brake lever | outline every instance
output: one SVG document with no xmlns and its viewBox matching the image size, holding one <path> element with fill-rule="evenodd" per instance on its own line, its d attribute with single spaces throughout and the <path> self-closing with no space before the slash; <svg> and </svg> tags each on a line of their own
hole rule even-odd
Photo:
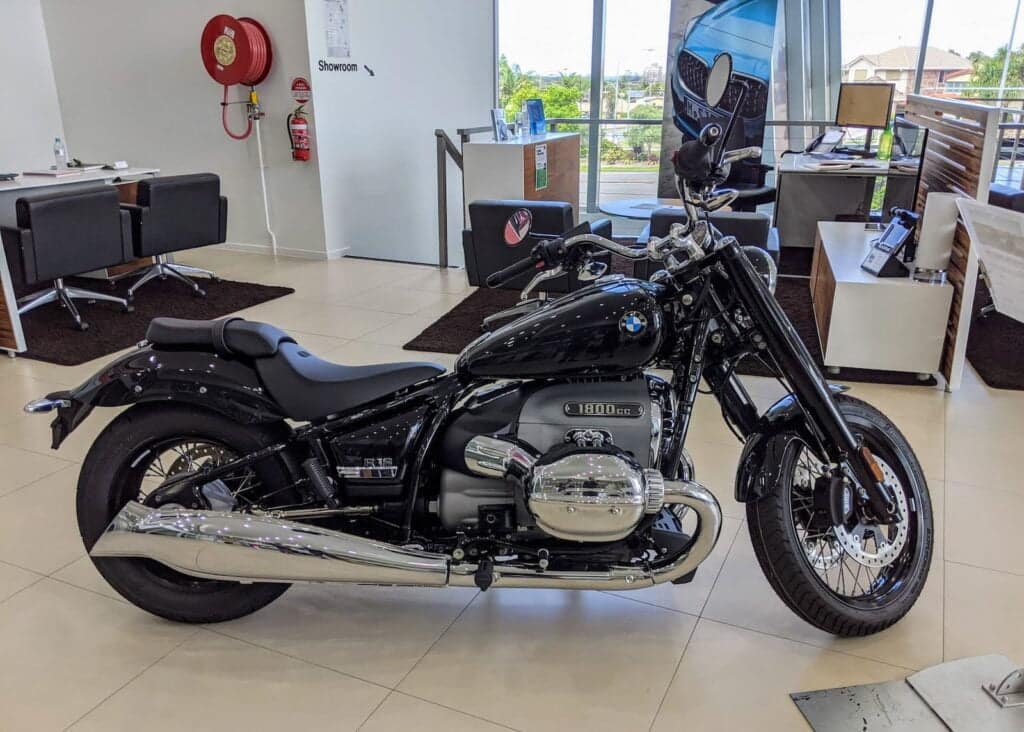
<svg viewBox="0 0 1024 732">
<path fill-rule="evenodd" d="M 530 294 L 541 282 L 558 277 L 566 273 L 561 264 L 551 269 L 543 270 L 535 275 L 521 292 L 520 297 L 520 301 L 524 301 L 528 299 Z"/>
</svg>

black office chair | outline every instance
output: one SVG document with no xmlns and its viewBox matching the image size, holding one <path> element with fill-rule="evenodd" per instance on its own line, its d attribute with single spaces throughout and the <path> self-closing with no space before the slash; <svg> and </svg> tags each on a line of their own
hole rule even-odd
<svg viewBox="0 0 1024 732">
<path fill-rule="evenodd" d="M 136 204 L 121 204 L 130 213 L 136 258 L 154 258 L 154 262 L 130 288 L 128 294 L 131 298 L 140 287 L 156 278 L 172 277 L 189 286 L 195 295 L 206 295 L 199 285 L 188 276 L 202 275 L 216 282 L 217 276 L 208 270 L 168 261 L 167 255 L 174 252 L 220 243 L 226 241 L 227 211 L 227 199 L 220 195 L 220 181 L 218 176 L 208 173 L 146 179 L 139 182 Z"/>
<path fill-rule="evenodd" d="M 734 212 L 755 212 L 759 205 L 776 202 L 777 192 L 774 186 L 767 185 L 766 180 L 771 167 L 754 160 L 734 165 L 722 187 L 737 189 L 738 197 L 730 206 Z"/>
<path fill-rule="evenodd" d="M 470 229 L 463 231 L 463 245 L 467 275 L 470 285 L 484 287 L 487 276 L 525 258 L 539 239 L 532 235 L 515 247 L 508 246 L 504 240 L 505 225 L 512 213 L 519 209 L 528 209 L 533 216 L 531 234 L 550 236 L 560 235 L 574 228 L 573 206 L 565 202 L 514 200 L 482 200 L 469 203 Z M 576 271 L 571 271 L 568 275 L 544 283 L 544 291 L 561 293 L 574 291 L 580 287 Z M 601 219 L 591 223 L 591 232 L 609 238 L 613 235 L 611 220 Z M 512 279 L 500 286 L 504 289 L 521 290 L 535 274 L 529 272 Z"/>
<path fill-rule="evenodd" d="M 110 295 L 65 285 L 64 278 L 124 263 L 133 259 L 129 214 L 120 210 L 117 189 L 111 185 L 92 189 L 53 193 L 21 198 L 16 201 L 16 227 L 0 227 L 5 255 L 16 284 L 26 286 L 52 281 L 52 286 L 41 291 L 33 292 L 18 299 L 18 313 L 23 314 L 49 303 L 57 302 L 64 307 L 81 330 L 88 329 L 73 301 L 78 300 L 115 302 L 129 312 L 133 309 L 127 300 Z"/>
</svg>

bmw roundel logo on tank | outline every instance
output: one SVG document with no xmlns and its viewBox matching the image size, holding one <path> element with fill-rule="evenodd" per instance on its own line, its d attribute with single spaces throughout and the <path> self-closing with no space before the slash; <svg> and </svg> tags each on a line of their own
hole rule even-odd
<svg viewBox="0 0 1024 732">
<path fill-rule="evenodd" d="M 626 333 L 634 336 L 642 334 L 647 327 L 648 323 L 647 317 L 642 313 L 638 311 L 629 311 L 620 318 L 620 328 Z"/>
</svg>

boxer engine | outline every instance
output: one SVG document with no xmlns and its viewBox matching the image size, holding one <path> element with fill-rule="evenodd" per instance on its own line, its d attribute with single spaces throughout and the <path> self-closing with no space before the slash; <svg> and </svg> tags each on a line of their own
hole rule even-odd
<svg viewBox="0 0 1024 732">
<path fill-rule="evenodd" d="M 560 539 L 581 542 L 606 542 L 620 540 L 631 534 L 645 515 L 658 513 L 663 505 L 664 482 L 658 466 L 664 435 L 671 426 L 672 408 L 667 381 L 651 376 L 633 380 L 550 384 L 524 395 L 517 392 L 504 397 L 505 404 L 482 404 L 465 424 L 491 427 L 507 419 L 507 424 L 488 434 L 469 435 L 462 452 L 461 470 L 448 466 L 442 471 L 437 514 L 447 529 L 467 531 L 541 532 Z M 495 422 L 486 423 L 488 407 L 495 412 Z"/>
</svg>

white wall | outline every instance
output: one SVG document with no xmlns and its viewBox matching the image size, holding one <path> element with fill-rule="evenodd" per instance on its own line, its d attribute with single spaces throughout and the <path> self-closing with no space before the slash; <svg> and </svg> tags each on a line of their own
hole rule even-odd
<svg viewBox="0 0 1024 732">
<path fill-rule="evenodd" d="M 305 0 L 317 126 L 320 130 L 319 150 L 327 250 L 348 249 L 352 255 L 428 263 L 437 263 L 437 210 L 435 128 L 445 128 L 454 139 L 456 128 L 487 124 L 494 97 L 495 59 L 493 1 L 484 0 L 351 0 L 351 59 L 327 58 L 324 0 Z M 450 175 L 449 205 L 451 263 L 461 264 L 461 178 Z M 318 71 L 319 60 L 356 63 L 358 71 Z M 373 69 L 372 77 L 363 66 Z"/>
<path fill-rule="evenodd" d="M 0 172 L 17 172 L 53 165 L 53 138 L 64 134 L 45 29 L 39 0 L 0 0 Z"/>
<path fill-rule="evenodd" d="M 199 43 L 202 30 L 208 19 L 218 13 L 254 17 L 269 29 L 275 58 L 269 78 L 258 87 L 267 116 L 262 124 L 272 218 L 281 253 L 325 258 L 318 161 L 292 162 L 284 118 L 294 107 L 287 88 L 293 75 L 309 75 L 303 0 L 175 0 L 163 2 L 132 0 L 41 0 L 70 154 L 84 160 L 126 159 L 132 164 L 159 166 L 163 174 L 210 171 L 221 175 L 223 193 L 229 197 L 229 241 L 266 247 L 269 240 L 265 232 L 255 135 L 243 142 L 231 140 L 222 130 L 220 117 L 222 88 L 207 75 L 200 60 Z M 244 115 L 234 106 L 230 119 L 234 131 L 244 127 Z M 44 124 L 41 136 L 50 139 L 42 152 L 52 156 L 52 124 Z M 3 106 L 17 117 L 26 117 L 17 105 Z M 244 99 L 241 87 L 231 89 L 232 99 Z M 24 27 L 14 27 L 15 35 L 24 35 Z M 30 66 L 19 58 L 18 69 Z"/>
</svg>

